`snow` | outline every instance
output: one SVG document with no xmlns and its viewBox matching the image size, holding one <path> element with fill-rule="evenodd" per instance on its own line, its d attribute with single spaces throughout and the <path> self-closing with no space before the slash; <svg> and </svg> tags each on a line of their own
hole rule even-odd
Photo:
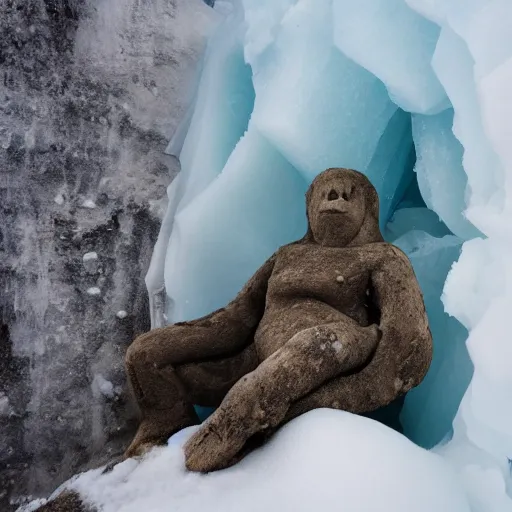
<svg viewBox="0 0 512 512">
<path fill-rule="evenodd" d="M 94 395 L 97 397 L 101 396 L 109 398 L 114 398 L 114 387 L 112 383 L 104 378 L 101 374 L 96 374 L 93 379 L 91 386 Z"/>
<path fill-rule="evenodd" d="M 89 274 L 93 274 L 97 273 L 99 269 L 99 265 L 98 256 L 96 252 L 88 252 L 83 255 L 82 259 L 83 261 L 83 265 L 85 269 Z"/>
<path fill-rule="evenodd" d="M 91 287 L 87 289 L 87 294 L 94 296 L 97 296 L 101 294 L 101 289 L 97 287 Z"/>
<path fill-rule="evenodd" d="M 336 353 L 338 353 L 342 350 L 343 346 L 343 344 L 338 340 L 334 340 L 336 341 L 332 342 L 332 346 Z"/>
<path fill-rule="evenodd" d="M 116 313 L 116 317 L 122 320 L 123 319 L 125 319 L 128 315 L 127 311 L 121 310 Z"/>
<path fill-rule="evenodd" d="M 83 200 L 82 207 L 89 209 L 94 209 L 96 208 L 96 204 L 93 200 L 89 199 Z"/>
<path fill-rule="evenodd" d="M 98 258 L 98 256 L 96 252 L 88 252 L 83 255 L 83 260 L 84 262 L 92 260 L 97 260 Z"/>
<path fill-rule="evenodd" d="M 143 461 L 128 460 L 115 467 L 111 473 L 102 475 L 100 469 L 86 472 L 65 486 L 78 491 L 90 503 L 105 512 L 159 511 L 214 512 L 256 511 L 277 512 L 300 512 L 321 511 L 370 512 L 381 510 L 386 503 L 393 512 L 430 512 L 435 511 L 470 512 L 469 506 L 462 487 L 455 473 L 441 457 L 419 448 L 398 433 L 372 420 L 340 411 L 321 409 L 306 414 L 287 425 L 265 446 L 247 457 L 237 465 L 222 471 L 203 475 L 188 473 L 184 468 L 182 445 L 195 428 L 186 429 L 171 438 L 167 447 L 154 449 Z"/>
<path fill-rule="evenodd" d="M 11 412 L 11 407 L 9 401 L 9 399 L 4 393 L 0 393 L 0 417 L 4 417 L 9 416 L 9 415 L 12 411 Z"/>
<path fill-rule="evenodd" d="M 64 204 L 65 200 L 63 195 L 60 193 L 54 197 L 54 202 L 58 205 L 60 206 Z"/>
</svg>

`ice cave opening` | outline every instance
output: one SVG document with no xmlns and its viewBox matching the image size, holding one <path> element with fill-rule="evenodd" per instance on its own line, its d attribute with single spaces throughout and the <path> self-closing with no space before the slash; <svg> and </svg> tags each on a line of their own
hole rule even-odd
<svg viewBox="0 0 512 512">
<path fill-rule="evenodd" d="M 474 371 L 465 345 L 467 330 L 454 318 L 445 313 L 441 295 L 448 271 L 459 256 L 462 242 L 479 232 L 462 216 L 464 179 L 462 164 L 462 147 L 451 131 L 454 111 L 431 70 L 420 92 L 386 87 L 377 67 L 374 73 L 364 68 L 353 55 L 349 58 L 328 40 L 317 37 L 331 3 L 312 7 L 301 1 L 280 23 L 281 32 L 274 43 L 276 50 L 271 59 L 269 48 L 248 51 L 246 29 L 236 9 L 230 12 L 209 44 L 194 107 L 167 149 L 181 158 L 182 172 L 169 189 L 170 204 L 159 242 L 170 242 L 156 252 L 148 280 L 150 292 L 163 287 L 152 282 L 158 257 L 160 282 L 164 268 L 167 297 L 166 322 L 196 318 L 226 304 L 237 292 L 248 277 L 278 246 L 301 237 L 305 231 L 304 192 L 314 175 L 328 166 L 350 167 L 365 171 L 379 191 L 381 202 L 381 225 L 386 239 L 402 248 L 411 258 L 425 297 L 435 345 L 434 360 L 425 382 L 408 395 L 401 417 L 405 435 L 422 447 L 431 448 L 451 436 L 453 420 Z M 419 27 L 428 43 L 438 31 L 426 19 Z M 439 173 L 454 168 L 452 184 L 440 179 Z M 325 86 L 321 70 L 330 74 L 329 80 L 344 86 Z M 298 85 L 293 93 L 287 89 L 291 81 Z M 402 21 L 411 23 L 412 10 Z M 319 72 L 309 74 L 308 70 L 320 66 Z M 314 44 L 306 35 L 316 33 Z M 308 44 L 308 52 L 296 45 Z M 442 201 L 448 192 L 449 202 Z M 347 37 L 348 46 L 355 44 Z"/>
<path fill-rule="evenodd" d="M 461 473 L 468 488 L 483 503 L 490 503 L 492 486 L 505 504 L 510 480 L 508 460 L 512 454 L 512 416 L 502 408 L 512 384 L 500 355 L 508 356 L 506 329 L 496 320 L 506 309 L 506 292 L 502 285 L 507 266 L 507 166 L 512 156 L 503 131 L 509 133 L 502 99 L 510 96 L 506 84 L 512 76 L 512 62 L 503 48 L 512 48 L 512 39 L 502 19 L 511 19 L 512 7 L 504 1 L 470 2 L 419 0 L 270 0 L 216 1 L 222 21 L 209 42 L 193 107 L 169 146 L 169 152 L 180 157 L 182 171 L 169 188 L 169 204 L 146 281 L 150 295 L 153 326 L 198 317 L 226 304 L 261 263 L 280 245 L 301 237 L 305 230 L 304 193 L 314 176 L 325 168 L 339 166 L 359 169 L 373 181 L 381 199 L 381 220 L 386 239 L 404 250 L 412 262 L 423 291 L 435 345 L 435 358 L 425 382 L 408 394 L 401 418 L 406 436 L 420 446 L 442 453 Z"/>
</svg>

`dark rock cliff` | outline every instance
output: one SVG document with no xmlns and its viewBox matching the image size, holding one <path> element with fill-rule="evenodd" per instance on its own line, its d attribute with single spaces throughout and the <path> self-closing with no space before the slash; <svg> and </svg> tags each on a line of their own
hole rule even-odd
<svg viewBox="0 0 512 512">
<path fill-rule="evenodd" d="M 204 36 L 212 22 L 210 9 L 197 0 L 0 0 L 0 510 L 8 510 L 25 497 L 46 494 L 75 472 L 101 463 L 122 450 L 133 432 L 135 412 L 125 385 L 123 358 L 127 344 L 139 333 L 149 329 L 149 317 L 144 279 L 165 206 L 165 189 L 178 169 L 178 163 L 163 152 L 191 98 L 197 65 L 204 45 Z"/>
</svg>

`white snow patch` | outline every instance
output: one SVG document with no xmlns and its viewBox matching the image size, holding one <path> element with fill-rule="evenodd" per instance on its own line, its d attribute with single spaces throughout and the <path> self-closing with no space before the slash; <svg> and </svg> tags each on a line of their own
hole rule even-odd
<svg viewBox="0 0 512 512">
<path fill-rule="evenodd" d="M 82 203 L 82 207 L 90 209 L 92 209 L 96 208 L 96 204 L 93 200 L 89 199 L 87 199 Z"/>
<path fill-rule="evenodd" d="M 122 319 L 126 318 L 128 314 L 125 310 L 121 310 L 116 313 L 117 318 Z"/>
<path fill-rule="evenodd" d="M 267 445 L 253 453 L 231 468 L 205 475 L 190 473 L 185 470 L 182 445 L 196 427 L 187 428 L 171 438 L 168 447 L 154 449 L 141 462 L 131 459 L 118 465 L 109 474 L 101 475 L 102 468 L 84 473 L 63 486 L 74 489 L 103 512 L 175 511 L 198 512 L 309 512 L 316 510 L 323 512 L 367 512 L 382 511 L 405 512 L 469 512 L 470 508 L 456 476 L 440 456 L 419 448 L 400 434 L 372 420 L 341 411 L 319 409 L 298 418 L 281 429 Z"/>
<path fill-rule="evenodd" d="M 10 415 L 11 409 L 8 397 L 3 393 L 0 393 L 0 417 L 5 417 Z"/>
<path fill-rule="evenodd" d="M 93 393 L 96 397 L 103 396 L 109 398 L 113 398 L 115 394 L 113 384 L 100 374 L 95 375 L 91 386 Z"/>
<path fill-rule="evenodd" d="M 335 352 L 338 353 L 343 349 L 343 345 L 339 340 L 335 340 L 332 344 L 332 346 Z"/>
<path fill-rule="evenodd" d="M 96 296 L 101 294 L 101 292 L 100 288 L 96 287 L 91 287 L 87 289 L 87 293 L 90 295 Z"/>
<path fill-rule="evenodd" d="M 96 252 L 88 252 L 83 255 L 83 260 L 84 262 L 92 260 L 97 260 L 98 258 L 98 256 Z"/>
<path fill-rule="evenodd" d="M 59 206 L 63 204 L 65 200 L 64 201 L 64 196 L 60 193 L 54 197 L 54 202 L 59 205 Z"/>
</svg>

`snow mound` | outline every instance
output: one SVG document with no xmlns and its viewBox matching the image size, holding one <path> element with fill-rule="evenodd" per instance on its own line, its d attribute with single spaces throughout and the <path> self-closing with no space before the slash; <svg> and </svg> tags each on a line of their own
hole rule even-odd
<svg viewBox="0 0 512 512">
<path fill-rule="evenodd" d="M 184 468 L 181 445 L 196 427 L 186 429 L 171 438 L 168 447 L 155 449 L 142 461 L 129 460 L 119 465 L 109 474 L 101 475 L 101 470 L 94 470 L 83 474 L 65 486 L 76 490 L 103 512 L 218 512 L 256 512 L 319 511 L 368 512 L 386 509 L 395 512 L 469 512 L 470 508 L 455 474 L 441 457 L 416 446 L 400 434 L 372 420 L 340 411 L 319 409 L 302 416 L 281 429 L 267 445 L 229 469 L 205 475 L 189 473 Z"/>
</svg>

